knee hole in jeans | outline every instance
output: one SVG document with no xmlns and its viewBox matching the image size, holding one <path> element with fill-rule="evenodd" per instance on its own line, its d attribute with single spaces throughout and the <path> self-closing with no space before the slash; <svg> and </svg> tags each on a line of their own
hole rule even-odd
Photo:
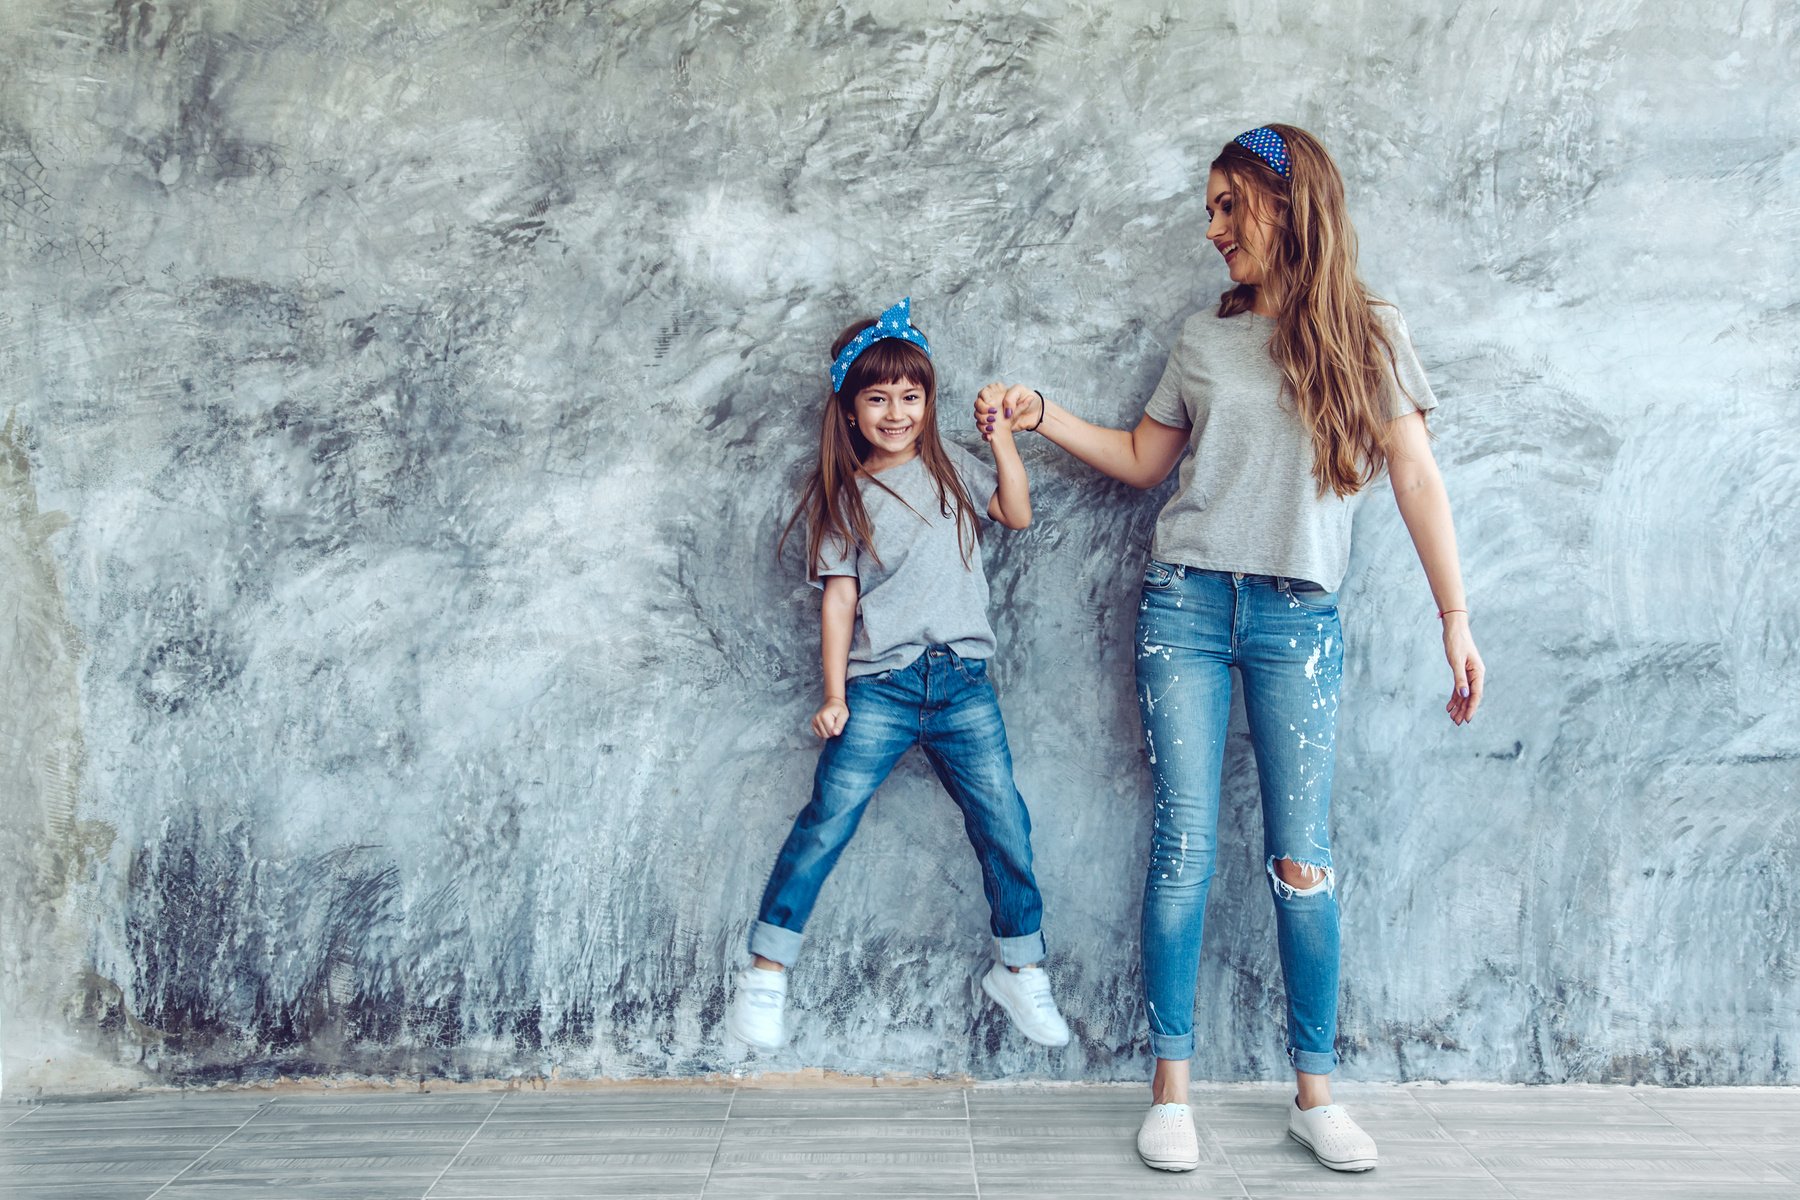
<svg viewBox="0 0 1800 1200">
<path fill-rule="evenodd" d="M 1327 865 L 1298 862 L 1291 859 L 1271 856 L 1266 865 L 1274 890 L 1284 899 L 1302 898 L 1320 894 L 1335 894 L 1335 870 Z"/>
</svg>

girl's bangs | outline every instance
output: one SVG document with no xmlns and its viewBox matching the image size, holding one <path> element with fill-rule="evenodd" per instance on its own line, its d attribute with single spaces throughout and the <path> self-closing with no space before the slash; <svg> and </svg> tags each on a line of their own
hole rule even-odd
<svg viewBox="0 0 1800 1200">
<path fill-rule="evenodd" d="M 928 356 L 914 344 L 895 338 L 884 338 L 873 343 L 857 357 L 846 376 L 842 396 L 853 396 L 864 388 L 911 380 L 931 393 L 935 382 L 933 367 Z"/>
</svg>

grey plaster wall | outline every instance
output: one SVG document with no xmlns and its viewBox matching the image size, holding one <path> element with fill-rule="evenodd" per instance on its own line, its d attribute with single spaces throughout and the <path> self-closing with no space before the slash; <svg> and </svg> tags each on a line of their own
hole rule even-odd
<svg viewBox="0 0 1800 1200">
<path fill-rule="evenodd" d="M 1493 691 L 1471 729 L 1450 727 L 1432 603 L 1385 488 L 1362 507 L 1346 612 L 1349 658 L 1336 829 L 1347 928 L 1342 1043 L 1352 1077 L 1765 1083 L 1795 1080 L 1800 741 L 1800 255 L 1792 232 L 1800 186 L 1800 17 L 1778 3 L 1260 4 L 379 3 L 374 0 L 10 0 L 0 18 L 0 749 L 4 1068 L 11 1093 L 309 1074 L 634 1077 L 746 1068 L 1124 1079 L 1146 1070 L 1135 939 L 1148 798 L 1129 672 L 1136 581 L 1156 504 L 1032 445 L 1038 524 L 986 544 L 1002 648 L 995 667 L 1034 818 L 1056 980 L 1080 1043 L 1056 1054 L 1029 1046 L 977 999 L 986 910 L 954 809 L 917 761 L 895 775 L 828 888 L 794 985 L 799 1032 L 783 1054 L 736 1061 L 717 1035 L 726 983 L 772 855 L 811 779 L 816 627 L 810 593 L 771 556 L 820 403 L 826 343 L 845 320 L 908 294 L 938 350 L 949 426 L 968 442 L 967 397 L 992 376 L 1023 377 L 1095 420 L 1133 422 L 1181 321 L 1225 282 L 1202 236 L 1205 163 L 1230 134 L 1276 117 L 1318 130 L 1345 166 L 1371 283 L 1403 305 L 1444 404 L 1436 423 Z M 1280 988 L 1246 745 L 1229 756 L 1226 838 L 1201 982 L 1199 1074 L 1227 1080 L 1281 1073 Z"/>
</svg>

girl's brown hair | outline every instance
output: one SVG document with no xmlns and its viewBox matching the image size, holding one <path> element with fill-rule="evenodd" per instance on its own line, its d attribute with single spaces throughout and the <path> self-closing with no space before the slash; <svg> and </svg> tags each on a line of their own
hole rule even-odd
<svg viewBox="0 0 1800 1200">
<path fill-rule="evenodd" d="M 935 371 L 928 355 L 910 342 L 884 337 L 863 350 L 846 373 L 842 390 L 828 393 L 821 420 L 818 460 L 803 489 L 801 499 L 783 530 L 776 550 L 779 556 L 796 523 L 805 518 L 808 579 L 816 578 L 824 540 L 829 537 L 868 553 L 880 564 L 867 511 L 857 481 L 859 476 L 901 498 L 863 467 L 872 447 L 852 421 L 855 397 L 866 387 L 911 381 L 925 392 L 916 451 L 934 484 L 941 515 L 956 518 L 964 565 L 968 566 L 980 534 L 976 510 L 940 439 L 936 421 Z M 833 359 L 861 332 L 876 323 L 871 317 L 848 325 L 831 346 Z"/>
<path fill-rule="evenodd" d="M 1387 461 L 1391 412 L 1387 389 L 1390 378 L 1397 382 L 1392 344 L 1372 310 L 1378 301 L 1361 282 L 1356 271 L 1356 238 L 1347 215 L 1341 173 L 1319 141 L 1301 128 L 1270 124 L 1286 143 L 1291 175 L 1285 179 L 1257 155 L 1232 141 L 1210 165 L 1225 175 L 1233 200 L 1233 220 L 1242 247 L 1243 220 L 1261 220 L 1272 232 L 1263 279 L 1278 314 L 1269 348 L 1314 445 L 1313 471 L 1320 497 L 1329 491 L 1346 498 L 1379 476 Z M 1258 288 L 1242 283 L 1222 294 L 1217 315 L 1223 319 L 1253 308 Z"/>
</svg>

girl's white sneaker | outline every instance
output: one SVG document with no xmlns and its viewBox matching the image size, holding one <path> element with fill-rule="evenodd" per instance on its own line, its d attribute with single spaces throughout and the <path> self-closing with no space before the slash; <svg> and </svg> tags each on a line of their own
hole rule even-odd
<svg viewBox="0 0 1800 1200">
<path fill-rule="evenodd" d="M 786 972 L 772 971 L 750 966 L 742 970 L 737 977 L 735 993 L 727 1010 L 726 1025 L 728 1032 L 737 1039 L 760 1049 L 775 1050 L 785 1041 L 783 1014 L 787 987 Z"/>
<path fill-rule="evenodd" d="M 1322 1165 L 1337 1171 L 1356 1172 L 1370 1170 L 1378 1165 L 1378 1153 L 1374 1141 L 1348 1114 L 1341 1105 L 1333 1104 L 1307 1109 L 1299 1109 L 1297 1099 L 1288 1109 L 1290 1136 L 1308 1148 Z"/>
<path fill-rule="evenodd" d="M 1025 1037 L 1036 1043 L 1050 1047 L 1060 1047 L 1068 1044 L 1072 1035 L 1051 994 L 1047 976 L 1040 967 L 1024 967 L 1015 972 L 998 961 L 982 980 L 982 986 L 987 995 L 998 1003 Z"/>
<path fill-rule="evenodd" d="M 1165 1171 L 1188 1171 L 1197 1168 L 1199 1161 L 1198 1138 L 1190 1107 L 1186 1104 L 1167 1103 L 1152 1105 L 1137 1135 L 1137 1151 L 1146 1166 Z"/>
</svg>

